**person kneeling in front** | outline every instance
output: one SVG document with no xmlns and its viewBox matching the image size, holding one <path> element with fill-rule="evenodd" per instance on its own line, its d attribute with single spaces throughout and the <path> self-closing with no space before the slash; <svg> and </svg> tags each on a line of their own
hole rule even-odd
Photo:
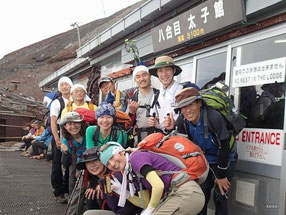
<svg viewBox="0 0 286 215">
<path fill-rule="evenodd" d="M 145 187 L 145 191 L 147 190 L 151 193 L 151 197 L 147 207 L 140 215 L 165 215 L 170 214 L 191 215 L 195 215 L 199 213 L 203 207 L 205 200 L 204 195 L 199 185 L 193 180 L 185 180 L 173 187 L 171 185 L 173 174 L 157 175 L 158 171 L 180 171 L 181 169 L 177 166 L 161 156 L 148 151 L 136 151 L 130 154 L 119 144 L 115 142 L 109 142 L 100 148 L 100 161 L 112 171 L 116 172 L 123 171 L 123 177 L 122 184 L 120 184 L 121 189 L 119 203 L 124 204 L 129 195 L 133 196 L 130 192 L 126 195 L 126 187 L 131 187 L 130 191 L 134 188 L 139 193 L 146 194 L 149 192 L 143 192 L 142 187 Z M 164 201 L 160 201 L 163 195 L 165 197 Z M 118 187 L 118 181 L 116 186 Z"/>
</svg>

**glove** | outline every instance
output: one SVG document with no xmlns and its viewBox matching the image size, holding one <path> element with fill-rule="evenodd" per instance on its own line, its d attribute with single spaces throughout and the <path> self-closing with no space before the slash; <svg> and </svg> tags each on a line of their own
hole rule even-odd
<svg viewBox="0 0 286 215">
<path fill-rule="evenodd" d="M 142 211 L 140 215 L 151 215 L 154 210 L 156 209 L 154 208 L 153 208 L 149 206 L 144 210 Z"/>
<path fill-rule="evenodd" d="M 107 97 L 106 98 L 106 102 L 112 104 L 114 103 L 115 99 L 115 97 L 111 91 L 109 91 Z"/>
<path fill-rule="evenodd" d="M 112 176 L 114 178 L 110 180 L 111 184 L 111 187 L 112 191 L 119 195 L 121 194 L 121 184 L 116 177 Z M 126 198 L 127 200 L 130 196 L 130 193 L 127 189 L 126 191 Z"/>
</svg>

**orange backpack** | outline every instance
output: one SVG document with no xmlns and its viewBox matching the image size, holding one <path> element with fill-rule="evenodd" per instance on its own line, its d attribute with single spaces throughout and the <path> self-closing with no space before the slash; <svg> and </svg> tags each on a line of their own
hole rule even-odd
<svg viewBox="0 0 286 215">
<path fill-rule="evenodd" d="M 130 129 L 131 125 L 131 119 L 129 115 L 127 113 L 120 110 L 116 109 L 116 124 L 120 127 L 126 131 L 129 129 Z"/>
<path fill-rule="evenodd" d="M 149 135 L 138 144 L 138 147 L 141 149 L 150 151 L 160 155 L 181 168 L 183 169 L 180 171 L 186 171 L 192 180 L 196 180 L 199 184 L 203 183 L 206 179 L 209 171 L 209 166 L 203 152 L 198 145 L 195 144 L 191 141 L 185 137 L 176 135 L 174 132 L 169 135 L 165 136 L 161 133 L 154 133 Z"/>
</svg>

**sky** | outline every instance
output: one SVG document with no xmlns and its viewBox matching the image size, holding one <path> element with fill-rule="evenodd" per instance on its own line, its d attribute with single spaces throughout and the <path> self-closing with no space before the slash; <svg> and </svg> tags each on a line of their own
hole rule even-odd
<svg viewBox="0 0 286 215">
<path fill-rule="evenodd" d="M 1 25 L 0 36 L 0 60 L 5 55 L 26 46 L 66 31 L 72 29 L 71 24 L 77 22 L 79 23 L 79 26 L 83 25 L 100 18 L 107 17 L 124 8 L 140 1 L 141 0 L 0 0 L 0 21 Z"/>
</svg>

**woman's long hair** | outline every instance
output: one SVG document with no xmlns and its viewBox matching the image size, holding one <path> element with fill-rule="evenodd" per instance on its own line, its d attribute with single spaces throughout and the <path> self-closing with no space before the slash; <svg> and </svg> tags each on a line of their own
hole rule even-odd
<svg viewBox="0 0 286 215">
<path fill-rule="evenodd" d="M 73 138 L 71 134 L 65 129 L 64 125 L 60 126 L 62 130 L 63 137 L 68 140 L 73 140 Z M 88 126 L 88 124 L 84 121 L 79 122 L 81 123 L 81 128 L 79 132 L 79 133 L 83 138 L 85 135 L 86 129 Z"/>
</svg>

